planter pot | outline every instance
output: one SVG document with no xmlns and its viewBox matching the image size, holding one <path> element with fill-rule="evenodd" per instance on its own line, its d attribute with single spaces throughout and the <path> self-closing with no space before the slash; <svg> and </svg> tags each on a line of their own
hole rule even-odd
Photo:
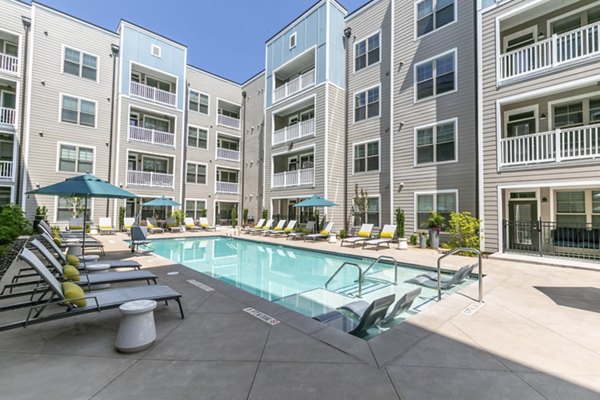
<svg viewBox="0 0 600 400">
<path fill-rule="evenodd" d="M 403 250 L 407 250 L 408 248 L 408 242 L 406 238 L 400 238 L 398 241 L 398 249 Z"/>
<path fill-rule="evenodd" d="M 430 229 L 429 232 L 431 244 L 431 248 L 434 249 L 438 249 L 439 247 L 439 233 L 437 229 Z"/>
<path fill-rule="evenodd" d="M 424 249 L 427 248 L 427 236 L 423 235 L 419 237 L 419 240 L 420 248 Z"/>
</svg>

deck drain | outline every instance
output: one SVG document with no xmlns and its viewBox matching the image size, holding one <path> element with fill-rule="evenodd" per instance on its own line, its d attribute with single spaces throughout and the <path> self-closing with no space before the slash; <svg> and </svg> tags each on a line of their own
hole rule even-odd
<svg viewBox="0 0 600 400">
<path fill-rule="evenodd" d="M 175 271 L 170 271 L 172 272 L 167 272 L 166 275 L 170 276 L 174 276 L 179 274 L 179 272 Z"/>
<path fill-rule="evenodd" d="M 272 317 L 253 308 L 249 307 L 244 309 L 243 310 L 243 311 L 268 324 L 272 326 L 276 325 L 280 323 L 280 321 Z"/>
<path fill-rule="evenodd" d="M 193 279 L 189 279 L 191 280 L 187 280 L 187 282 L 207 292 L 214 291 L 214 289 L 213 288 L 202 283 Z"/>
<path fill-rule="evenodd" d="M 477 303 L 473 303 L 463 310 L 462 313 L 469 315 L 473 315 L 476 313 L 483 307 L 484 303 L 483 303 L 475 302 Z"/>
</svg>

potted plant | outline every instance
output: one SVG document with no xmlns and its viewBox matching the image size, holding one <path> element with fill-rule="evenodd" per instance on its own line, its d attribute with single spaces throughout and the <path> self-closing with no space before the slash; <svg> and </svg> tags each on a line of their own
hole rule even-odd
<svg viewBox="0 0 600 400">
<path fill-rule="evenodd" d="M 408 241 L 405 235 L 405 212 L 400 208 L 396 208 L 396 235 L 398 239 L 398 249 L 404 250 L 408 249 Z"/>
<path fill-rule="evenodd" d="M 439 234 L 445 222 L 445 218 L 437 212 L 432 211 L 429 216 L 426 222 L 426 227 L 428 228 L 430 237 L 431 245 L 433 249 L 439 249 Z"/>
<path fill-rule="evenodd" d="M 179 226 L 182 231 L 185 231 L 185 226 L 183 222 L 184 222 L 185 214 L 183 210 L 179 209 L 172 212 L 172 216 L 175 221 L 176 226 Z"/>
<path fill-rule="evenodd" d="M 247 226 L 248 222 L 248 217 L 249 211 L 246 207 L 245 209 L 244 207 L 242 217 L 242 221 L 244 226 Z"/>
<path fill-rule="evenodd" d="M 233 207 L 231 210 L 231 218 L 232 226 L 235 227 L 236 227 L 237 223 L 237 211 L 236 207 Z"/>
<path fill-rule="evenodd" d="M 35 230 L 36 229 L 40 221 L 46 221 L 47 213 L 47 207 L 45 206 L 38 206 L 36 209 L 36 213 L 33 226 Z"/>
<path fill-rule="evenodd" d="M 421 231 L 420 233 L 419 231 L 419 242 L 420 248 L 424 249 L 427 248 L 427 234 L 425 231 Z"/>
</svg>

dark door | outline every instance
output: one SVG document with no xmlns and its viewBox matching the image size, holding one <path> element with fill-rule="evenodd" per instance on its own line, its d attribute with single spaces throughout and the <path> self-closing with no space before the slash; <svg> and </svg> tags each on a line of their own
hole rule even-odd
<svg viewBox="0 0 600 400">
<path fill-rule="evenodd" d="M 518 201 L 509 201 L 508 243 L 508 248 L 514 250 L 519 250 L 537 252 L 539 243 L 538 242 L 539 235 L 538 232 L 537 209 L 537 200 L 524 201 L 523 199 Z"/>
</svg>

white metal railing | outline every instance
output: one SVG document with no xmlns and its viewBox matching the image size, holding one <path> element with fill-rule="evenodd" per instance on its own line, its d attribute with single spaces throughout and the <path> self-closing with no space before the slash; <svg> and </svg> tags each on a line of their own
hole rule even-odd
<svg viewBox="0 0 600 400">
<path fill-rule="evenodd" d="M 16 110 L 11 108 L 0 107 L 0 124 L 2 124 L 15 125 L 16 119 Z"/>
<path fill-rule="evenodd" d="M 239 191 L 239 183 L 227 182 L 217 181 L 216 184 L 216 192 L 237 194 Z"/>
<path fill-rule="evenodd" d="M 218 121 L 217 119 L 218 124 L 236 129 L 240 129 L 240 119 L 227 116 L 220 114 L 218 114 Z"/>
<path fill-rule="evenodd" d="M 235 150 L 225 149 L 226 148 L 217 147 L 217 158 L 220 159 L 230 160 L 235 161 L 239 161 L 240 157 L 240 152 Z"/>
<path fill-rule="evenodd" d="M 170 105 L 176 105 L 176 94 L 146 85 L 131 81 L 130 84 L 130 95 L 140 97 L 147 99 L 163 104 Z"/>
<path fill-rule="evenodd" d="M 155 173 L 157 172 L 138 171 L 128 170 L 127 173 L 127 185 L 141 186 L 164 187 L 174 187 L 174 174 Z"/>
<path fill-rule="evenodd" d="M 175 146 L 175 134 L 136 126 L 129 126 L 129 132 L 128 139 L 133 141 L 137 141 L 168 146 Z"/>
<path fill-rule="evenodd" d="M 285 98 L 293 94 L 310 86 L 315 84 L 315 68 L 282 85 L 274 89 L 273 103 Z"/>
<path fill-rule="evenodd" d="M 307 168 L 298 170 L 282 172 L 283 173 L 277 173 L 273 175 L 272 186 L 273 188 L 280 187 L 286 187 L 304 185 L 310 185 L 314 184 L 314 168 Z"/>
<path fill-rule="evenodd" d="M 522 165 L 549 162 L 560 162 L 564 160 L 572 160 L 600 157 L 600 124 L 564 129 L 508 138 L 502 138 L 500 141 L 501 153 L 500 166 Z"/>
<path fill-rule="evenodd" d="M 307 136 L 313 135 L 315 132 L 315 121 L 314 119 L 315 118 L 303 121 L 295 125 L 291 126 L 278 130 L 273 133 L 272 144 L 275 145 L 296 139 Z"/>
<path fill-rule="evenodd" d="M 13 162 L 11 161 L 0 161 L 0 179 L 12 179 L 13 175 Z"/>
<path fill-rule="evenodd" d="M 549 38 L 519 49 L 500 55 L 500 80 L 509 79 L 581 59 L 594 55 L 600 54 L 600 23 L 595 23 L 575 30 L 558 35 L 553 35 Z"/>
<path fill-rule="evenodd" d="M 13 73 L 18 73 L 19 63 L 19 58 L 17 57 L 6 54 L 0 53 L 0 70 L 5 71 L 7 71 Z"/>
</svg>

